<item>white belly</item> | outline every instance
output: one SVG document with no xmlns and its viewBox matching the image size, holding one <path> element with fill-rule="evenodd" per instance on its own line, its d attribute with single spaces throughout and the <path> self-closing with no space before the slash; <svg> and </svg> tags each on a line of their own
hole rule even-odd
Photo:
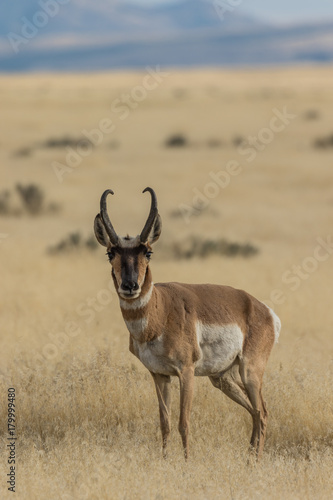
<svg viewBox="0 0 333 500">
<path fill-rule="evenodd" d="M 244 337 L 242 332 L 238 325 L 233 324 L 225 325 L 206 325 L 198 322 L 196 327 L 197 333 L 197 339 L 201 356 L 196 363 L 195 370 L 195 376 L 207 376 L 216 375 L 226 370 L 242 352 Z"/>
</svg>

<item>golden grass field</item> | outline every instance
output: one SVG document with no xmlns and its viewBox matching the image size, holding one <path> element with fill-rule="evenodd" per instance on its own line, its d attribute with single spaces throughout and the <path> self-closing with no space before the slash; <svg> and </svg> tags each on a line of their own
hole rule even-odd
<svg viewBox="0 0 333 500">
<path fill-rule="evenodd" d="M 330 499 L 333 491 L 333 310 L 332 306 L 333 252 L 329 244 L 333 229 L 332 148 L 314 148 L 314 140 L 332 135 L 333 75 L 331 68 L 300 68 L 235 71 L 210 70 L 172 71 L 125 117 L 111 108 L 119 98 L 143 83 L 146 73 L 79 75 L 0 76 L 1 122 L 0 126 L 1 190 L 11 189 L 13 207 L 18 206 L 14 185 L 35 183 L 44 191 L 46 201 L 58 204 L 61 210 L 34 215 L 11 213 L 0 216 L 1 280 L 1 341 L 0 358 L 1 430 L 0 499 L 14 498 L 7 488 L 7 388 L 16 388 L 16 498 L 21 500 L 146 499 Z M 177 428 L 178 408 L 178 381 L 173 379 L 173 424 L 168 460 L 162 460 L 157 399 L 150 374 L 128 350 L 128 336 L 110 280 L 110 268 L 102 246 L 93 251 L 83 248 L 50 256 L 46 249 L 76 231 L 89 238 L 103 189 L 112 188 L 116 195 L 109 200 L 109 213 L 119 234 L 140 232 L 149 210 L 149 196 L 140 193 L 148 185 L 155 189 L 164 226 L 151 263 L 154 281 L 215 282 L 241 288 L 272 305 L 282 321 L 282 332 L 269 360 L 264 381 L 264 393 L 270 414 L 264 456 L 258 465 L 247 465 L 251 423 L 248 413 L 210 385 L 208 378 L 197 379 L 191 422 L 190 461 L 185 464 Z M 66 149 L 40 146 L 46 140 L 81 136 L 81 131 L 95 129 L 103 119 L 112 119 L 115 129 L 59 182 L 51 162 L 65 163 Z M 252 244 L 260 249 L 258 254 L 249 258 L 220 256 L 177 260 L 170 252 L 170 245 L 192 235 Z M 276 109 L 296 115 L 249 161 L 234 143 L 236 137 L 266 136 L 262 129 L 268 127 Z M 191 206 L 195 189 L 214 193 L 206 209 L 186 222 L 184 217 L 172 215 L 183 205 Z M 240 164 L 226 187 L 208 187 L 211 172 L 222 172 L 232 160 Z M 167 148 L 163 142 L 174 133 L 184 134 L 190 143 L 185 147 Z"/>
</svg>

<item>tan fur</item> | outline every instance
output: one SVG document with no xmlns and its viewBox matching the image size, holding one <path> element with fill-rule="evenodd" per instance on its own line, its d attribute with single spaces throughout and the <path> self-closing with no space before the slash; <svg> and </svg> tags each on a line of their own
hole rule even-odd
<svg viewBox="0 0 333 500">
<path fill-rule="evenodd" d="M 138 298 L 125 299 L 120 295 L 120 303 L 123 316 L 130 333 L 129 349 L 148 369 L 153 377 L 159 403 L 163 450 L 165 456 L 170 427 L 170 376 L 177 376 L 180 381 L 180 406 L 179 429 L 182 439 L 185 457 L 188 458 L 188 441 L 190 413 L 193 395 L 195 368 L 198 361 L 202 362 L 203 353 L 214 356 L 214 362 L 210 364 L 208 359 L 207 367 L 219 365 L 216 351 L 224 357 L 223 369 L 214 373 L 198 372 L 208 375 L 213 385 L 247 410 L 252 417 L 253 429 L 250 444 L 258 459 L 263 452 L 267 421 L 267 410 L 262 395 L 262 383 L 264 371 L 273 345 L 279 334 L 280 323 L 278 318 L 267 306 L 244 291 L 235 289 L 231 287 L 206 284 L 198 285 L 175 283 L 158 283 L 153 286 L 152 277 L 147 258 L 143 254 L 138 256 L 138 281 L 140 292 Z M 112 273 L 118 295 L 121 283 L 121 259 L 118 254 L 112 261 Z M 108 244 L 103 239 L 104 233 L 97 220 L 96 235 L 101 244 Z M 208 342 L 207 346 L 198 344 L 198 328 L 205 328 L 205 336 L 201 336 L 200 342 Z M 127 239 L 128 247 L 135 251 L 134 239 Z M 148 293 L 151 295 L 149 300 L 142 300 Z M 128 263 L 134 257 L 128 254 Z M 154 242 L 160 234 L 155 232 Z M 224 338 L 224 332 L 228 332 L 228 337 Z"/>
<path fill-rule="evenodd" d="M 217 377 L 212 373 L 211 380 L 213 385 L 221 390 L 232 399 L 243 406 L 251 414 L 253 421 L 253 431 L 251 439 L 251 445 L 258 457 L 262 454 L 266 430 L 267 412 L 261 393 L 264 370 L 275 339 L 273 320 L 269 310 L 265 305 L 247 293 L 227 286 L 207 285 L 191 285 L 176 283 L 163 283 L 154 285 L 151 299 L 145 307 L 137 309 L 121 309 L 124 319 L 133 321 L 144 317 L 148 319 L 148 326 L 136 341 L 142 344 L 153 343 L 158 337 L 163 336 L 164 353 L 160 356 L 163 367 L 163 373 L 152 373 L 156 384 L 156 377 L 178 376 L 181 381 L 182 402 L 180 420 L 180 431 L 183 439 L 185 455 L 188 456 L 188 437 L 189 415 L 192 401 L 189 397 L 193 390 L 194 367 L 199 358 L 195 327 L 197 319 L 203 323 L 220 325 L 237 324 L 243 333 L 244 339 L 242 355 L 237 358 L 226 372 Z M 170 415 L 166 410 L 167 404 L 160 390 L 158 397 L 161 410 L 161 427 L 163 439 L 163 453 L 165 456 L 170 423 L 166 423 Z M 151 285 L 151 273 L 148 266 L 142 294 L 146 294 Z M 130 335 L 130 351 L 140 359 L 140 354 L 133 344 L 133 339 Z"/>
</svg>

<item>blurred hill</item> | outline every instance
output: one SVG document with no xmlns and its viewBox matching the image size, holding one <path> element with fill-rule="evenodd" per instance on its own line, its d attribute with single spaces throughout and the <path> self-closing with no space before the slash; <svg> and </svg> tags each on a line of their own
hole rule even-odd
<svg viewBox="0 0 333 500">
<path fill-rule="evenodd" d="M 221 11 L 217 12 L 213 2 L 202 0 L 184 0 L 178 3 L 148 7 L 133 5 L 127 2 L 96 0 L 92 2 L 85 0 L 72 0 L 61 5 L 57 0 L 16 0 L 0 19 L 0 71 L 38 71 L 49 70 L 76 71 L 103 70 L 121 68 L 136 68 L 158 64 L 166 66 L 243 65 L 278 64 L 313 61 L 327 62 L 333 60 L 333 22 L 301 25 L 277 26 L 267 25 L 262 21 L 242 14 L 237 7 L 221 16 Z"/>
</svg>

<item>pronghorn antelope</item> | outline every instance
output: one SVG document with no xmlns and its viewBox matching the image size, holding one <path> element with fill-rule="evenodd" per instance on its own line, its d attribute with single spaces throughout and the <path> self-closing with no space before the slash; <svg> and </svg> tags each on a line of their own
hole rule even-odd
<svg viewBox="0 0 333 500">
<path fill-rule="evenodd" d="M 149 216 L 141 233 L 135 237 L 121 237 L 117 235 L 108 216 L 106 202 L 108 194 L 115 194 L 109 189 L 103 193 L 100 203 L 100 213 L 95 217 L 94 228 L 96 237 L 99 243 L 107 248 L 107 254 L 112 267 L 112 277 L 120 302 L 121 311 L 129 332 L 129 349 L 149 370 L 153 378 L 158 398 L 164 457 L 170 432 L 170 376 L 178 376 L 180 383 L 180 410 L 179 427 L 186 459 L 188 455 L 189 422 L 193 396 L 194 376 L 208 376 L 213 385 L 247 410 L 252 417 L 253 429 L 250 444 L 258 459 L 262 452 L 266 433 L 267 411 L 262 394 L 262 383 L 265 367 L 274 342 L 278 339 L 281 324 L 279 319 L 271 309 L 248 293 L 231 287 L 207 284 L 153 283 L 149 263 L 152 253 L 152 246 L 158 239 L 161 232 L 161 221 L 157 206 L 157 199 L 154 190 L 148 187 L 143 191 L 151 194 L 151 206 Z"/>
</svg>

